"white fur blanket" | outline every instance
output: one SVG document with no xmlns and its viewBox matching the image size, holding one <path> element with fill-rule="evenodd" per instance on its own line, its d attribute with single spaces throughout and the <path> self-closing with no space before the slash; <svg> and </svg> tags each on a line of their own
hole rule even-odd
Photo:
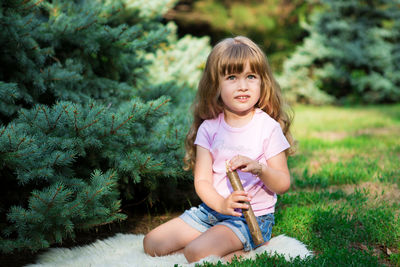
<svg viewBox="0 0 400 267">
<path fill-rule="evenodd" d="M 115 266 L 146 267 L 144 266 L 155 267 L 173 266 L 176 264 L 189 267 L 195 266 L 195 262 L 189 265 L 182 253 L 160 257 L 152 257 L 145 254 L 142 247 L 143 235 L 123 234 L 118 234 L 105 240 L 98 240 L 92 244 L 81 247 L 67 248 L 52 248 L 38 257 L 37 263 L 26 266 L 33 267 L 46 267 L 55 266 L 59 267 L 94 266 L 98 267 L 103 266 Z M 244 256 L 244 258 L 250 258 L 255 259 L 257 254 L 265 252 L 283 254 L 288 262 L 291 257 L 299 256 L 302 258 L 313 255 L 303 243 L 293 238 L 288 237 L 284 235 L 280 235 L 271 239 L 267 246 L 262 246 Z M 215 256 L 211 256 L 199 261 L 202 262 L 207 261 L 212 263 L 223 262 L 221 258 Z"/>
</svg>

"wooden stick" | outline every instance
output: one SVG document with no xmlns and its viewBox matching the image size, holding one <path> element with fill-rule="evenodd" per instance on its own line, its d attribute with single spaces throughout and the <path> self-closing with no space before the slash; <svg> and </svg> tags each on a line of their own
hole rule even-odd
<svg viewBox="0 0 400 267">
<path fill-rule="evenodd" d="M 242 210 L 250 231 L 254 244 L 257 246 L 263 243 L 264 243 L 264 238 L 263 240 L 262 234 L 255 216 L 251 206 L 249 202 L 245 200 L 244 204 L 245 203 L 250 207 L 247 210 L 243 209 Z M 234 191 L 244 191 L 244 189 L 240 179 L 237 172 L 235 171 L 230 170 L 230 167 L 227 162 L 226 167 L 226 172 L 231 184 Z"/>
</svg>

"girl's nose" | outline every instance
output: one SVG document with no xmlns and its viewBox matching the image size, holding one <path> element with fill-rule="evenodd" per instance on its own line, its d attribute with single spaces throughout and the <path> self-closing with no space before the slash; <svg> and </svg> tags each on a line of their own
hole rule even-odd
<svg viewBox="0 0 400 267">
<path fill-rule="evenodd" d="M 243 91 L 247 91 L 248 90 L 247 85 L 247 83 L 245 79 L 239 79 L 238 89 Z"/>
</svg>

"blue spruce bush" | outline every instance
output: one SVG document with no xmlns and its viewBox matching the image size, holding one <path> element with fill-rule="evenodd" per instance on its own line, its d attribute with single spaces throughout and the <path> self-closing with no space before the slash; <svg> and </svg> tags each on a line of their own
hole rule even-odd
<svg viewBox="0 0 400 267">
<path fill-rule="evenodd" d="M 386 0 L 371 1 L 361 0 L 338 1 L 330 0 L 320 0 L 321 6 L 311 17 L 310 23 L 304 26 L 310 35 L 305 38 L 303 44 L 297 48 L 295 52 L 284 64 L 284 70 L 282 75 L 279 79 L 286 94 L 292 101 L 296 101 L 317 104 L 331 102 L 336 99 L 342 102 L 359 102 L 368 103 L 399 102 L 400 96 L 400 1 Z"/>
<path fill-rule="evenodd" d="M 172 26 L 163 25 L 160 20 L 165 4 L 173 5 L 174 1 L 161 0 L 141 1 L 126 0 L 106 1 L 75 1 L 59 0 L 51 1 L 5 0 L 0 5 L 0 127 L 1 219 L 0 250 L 6 252 L 21 249 L 38 250 L 74 237 L 77 229 L 86 229 L 123 219 L 127 216 L 121 212 L 121 197 L 135 199 L 136 188 L 150 192 L 160 187 L 163 180 L 175 183 L 180 179 L 187 179 L 192 177 L 182 170 L 183 142 L 189 123 L 188 105 L 195 91 L 193 82 L 176 81 L 166 76 L 179 77 L 179 70 L 175 66 L 180 64 L 181 57 L 167 60 L 169 70 L 155 79 L 154 69 L 163 65 L 167 54 L 184 54 Z M 207 39 L 200 40 L 184 37 L 186 41 L 198 45 L 199 53 L 185 69 L 195 77 L 202 67 L 202 56 L 209 48 Z"/>
</svg>

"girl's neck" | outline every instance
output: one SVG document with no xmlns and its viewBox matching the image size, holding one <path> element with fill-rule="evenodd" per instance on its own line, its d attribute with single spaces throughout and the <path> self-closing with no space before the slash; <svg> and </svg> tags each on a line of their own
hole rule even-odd
<svg viewBox="0 0 400 267">
<path fill-rule="evenodd" d="M 239 128 L 244 126 L 248 124 L 252 119 L 255 111 L 255 108 L 252 109 L 245 113 L 240 114 L 232 112 L 225 108 L 224 111 L 224 119 L 226 123 L 230 126 L 235 128 Z"/>
</svg>

